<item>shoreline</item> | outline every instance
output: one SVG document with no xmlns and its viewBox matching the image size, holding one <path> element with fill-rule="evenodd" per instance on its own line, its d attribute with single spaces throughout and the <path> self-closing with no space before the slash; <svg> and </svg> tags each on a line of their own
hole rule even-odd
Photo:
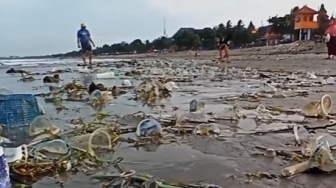
<svg viewBox="0 0 336 188">
<path fill-rule="evenodd" d="M 314 43 L 311 41 L 297 41 L 292 43 L 286 44 L 280 44 L 272 46 L 251 47 L 249 48 L 234 49 L 230 50 L 230 56 L 234 57 L 241 56 L 249 56 L 253 55 L 260 56 L 274 56 L 291 55 L 314 54 L 327 54 L 326 45 L 323 43 Z M 195 58 L 195 51 L 177 51 L 179 52 L 161 54 L 149 55 L 149 53 L 135 54 L 108 55 L 100 55 L 92 57 L 95 59 L 130 59 L 128 58 L 134 59 L 134 58 L 138 59 L 142 59 L 146 58 L 150 59 L 155 58 Z M 48 57 L 40 57 L 32 58 L 34 57 L 11 58 L 13 59 L 8 58 L 0 59 L 1 60 L 12 60 L 35 59 L 52 59 L 65 60 L 80 59 L 80 56 L 76 57 L 70 57 L 60 58 Z M 200 52 L 200 59 L 205 58 L 214 57 L 218 55 L 218 50 L 205 50 Z"/>
</svg>

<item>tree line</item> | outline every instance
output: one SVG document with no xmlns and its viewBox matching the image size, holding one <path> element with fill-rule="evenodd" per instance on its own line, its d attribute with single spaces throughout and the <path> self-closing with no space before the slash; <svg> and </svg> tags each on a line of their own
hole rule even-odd
<svg viewBox="0 0 336 188">
<path fill-rule="evenodd" d="M 134 53 L 146 53 L 155 51 L 168 50 L 180 51 L 181 50 L 212 50 L 217 48 L 217 36 L 226 36 L 230 33 L 232 35 L 231 46 L 233 48 L 255 45 L 263 45 L 265 41 L 264 37 L 266 32 L 272 32 L 282 36 L 286 34 L 291 36 L 295 36 L 294 23 L 295 25 L 294 13 L 300 9 L 297 5 L 287 14 L 283 16 L 279 16 L 277 15 L 269 18 L 268 21 L 269 25 L 257 29 L 251 21 L 247 26 L 240 20 L 234 25 L 229 19 L 225 24 L 221 23 L 211 28 L 210 27 L 202 29 L 182 28 L 170 38 L 163 36 L 151 41 L 147 40 L 143 41 L 140 39 L 136 39 L 130 43 L 124 41 L 119 43 L 109 45 L 106 44 L 93 50 L 94 55 L 112 55 Z M 322 36 L 329 22 L 329 18 L 322 3 L 317 17 L 318 27 L 313 34 Z M 75 57 L 81 55 L 80 51 L 73 51 L 63 54 L 56 54 L 50 56 L 52 57 Z M 292 37 L 290 41 L 294 40 Z"/>
</svg>

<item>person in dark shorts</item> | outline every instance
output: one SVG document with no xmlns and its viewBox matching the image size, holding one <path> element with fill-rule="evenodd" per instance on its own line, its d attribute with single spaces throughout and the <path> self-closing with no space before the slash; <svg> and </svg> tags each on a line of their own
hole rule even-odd
<svg viewBox="0 0 336 188">
<path fill-rule="evenodd" d="M 331 18 L 330 23 L 325 33 L 326 37 L 328 34 L 328 38 L 326 42 L 328 53 L 328 57 L 325 59 L 329 59 L 334 58 L 336 57 L 336 20 Z"/>
<path fill-rule="evenodd" d="M 219 54 L 219 58 L 220 62 L 225 62 L 229 63 L 228 58 L 229 58 L 229 54 L 228 50 L 230 39 L 231 41 L 232 36 L 233 35 L 229 34 L 224 38 L 222 36 L 218 36 L 219 39 L 218 44 Z M 225 61 L 224 59 L 225 57 Z"/>
<path fill-rule="evenodd" d="M 90 58 L 89 59 L 89 67 L 93 66 L 92 65 L 92 48 L 96 46 L 95 45 L 91 37 L 90 32 L 86 29 L 86 25 L 83 23 L 81 24 L 81 28 L 77 33 L 77 38 L 78 48 L 80 48 L 82 49 L 83 57 L 82 55 L 84 66 L 87 66 L 86 57 Z"/>
</svg>

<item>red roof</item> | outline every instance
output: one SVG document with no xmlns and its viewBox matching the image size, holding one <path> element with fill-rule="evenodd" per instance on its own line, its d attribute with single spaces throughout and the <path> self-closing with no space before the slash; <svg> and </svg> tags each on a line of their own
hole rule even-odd
<svg viewBox="0 0 336 188">
<path fill-rule="evenodd" d="M 311 8 L 310 8 L 306 5 L 305 5 L 294 14 L 316 14 L 319 12 L 315 10 Z"/>
</svg>

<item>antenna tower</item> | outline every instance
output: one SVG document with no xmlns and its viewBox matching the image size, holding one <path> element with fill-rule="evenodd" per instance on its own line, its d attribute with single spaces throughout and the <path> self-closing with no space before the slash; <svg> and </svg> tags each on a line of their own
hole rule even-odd
<svg viewBox="0 0 336 188">
<path fill-rule="evenodd" d="M 165 37 L 167 37 L 166 30 L 166 19 L 164 19 L 163 26 L 164 26 L 163 35 Z"/>
</svg>

